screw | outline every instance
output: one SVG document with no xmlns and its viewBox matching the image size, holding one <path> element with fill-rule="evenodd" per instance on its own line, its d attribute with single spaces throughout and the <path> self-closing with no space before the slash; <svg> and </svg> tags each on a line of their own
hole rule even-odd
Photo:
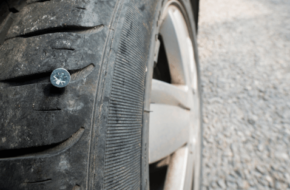
<svg viewBox="0 0 290 190">
<path fill-rule="evenodd" d="M 53 86 L 58 87 L 56 88 L 61 88 L 66 87 L 69 83 L 71 78 L 70 74 L 66 69 L 62 68 L 58 68 L 56 69 L 51 73 L 50 80 Z"/>
</svg>

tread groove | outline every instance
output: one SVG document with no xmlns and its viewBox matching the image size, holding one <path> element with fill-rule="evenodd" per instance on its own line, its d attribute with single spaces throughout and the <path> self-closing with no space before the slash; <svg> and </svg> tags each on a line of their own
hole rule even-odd
<svg viewBox="0 0 290 190">
<path fill-rule="evenodd" d="M 9 8 L 9 11 L 13 13 L 17 13 L 20 12 L 16 9 L 12 7 L 13 8 Z"/>
<path fill-rule="evenodd" d="M 51 49 L 58 50 L 65 50 L 74 51 L 76 49 L 70 48 L 53 48 Z"/>
<path fill-rule="evenodd" d="M 60 111 L 63 109 L 57 108 L 55 109 L 38 109 L 36 110 L 35 108 L 35 111 L 45 112 L 56 111 Z"/>
<path fill-rule="evenodd" d="M 33 1 L 27 2 L 27 5 L 29 5 L 37 3 L 41 3 L 46 2 L 51 0 L 36 0 L 38 1 Z"/>
<path fill-rule="evenodd" d="M 42 180 L 31 182 L 24 182 L 24 184 L 40 184 L 49 182 L 53 179 L 44 179 L 46 180 Z"/>
<path fill-rule="evenodd" d="M 90 33 L 94 33 L 98 32 L 102 30 L 104 26 L 103 24 L 100 25 L 91 27 L 77 26 L 68 26 L 58 27 L 48 28 L 31 32 L 21 35 L 16 36 L 11 38 L 5 39 L 7 40 L 19 37 L 23 38 L 27 38 L 39 36 L 48 34 L 59 33 L 66 33 L 64 32 L 71 33 L 79 33 L 83 34 Z"/>
<path fill-rule="evenodd" d="M 40 157 L 44 156 L 46 157 L 50 155 L 55 155 L 62 152 L 66 150 L 75 144 L 81 137 L 84 131 L 84 127 L 81 127 L 77 132 L 67 139 L 59 143 L 55 143 L 50 145 L 46 145 L 38 147 L 34 147 L 18 149 L 1 150 L 0 153 L 0 161 L 3 160 L 19 159 L 35 157 Z"/>
</svg>

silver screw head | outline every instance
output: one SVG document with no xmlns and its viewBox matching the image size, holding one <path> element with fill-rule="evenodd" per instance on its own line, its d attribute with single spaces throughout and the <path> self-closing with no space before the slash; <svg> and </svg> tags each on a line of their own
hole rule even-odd
<svg viewBox="0 0 290 190">
<path fill-rule="evenodd" d="M 50 79 L 52 85 L 58 88 L 62 88 L 66 87 L 69 83 L 71 79 L 70 73 L 65 69 L 63 68 L 59 68 L 55 69 L 51 74 Z"/>
</svg>

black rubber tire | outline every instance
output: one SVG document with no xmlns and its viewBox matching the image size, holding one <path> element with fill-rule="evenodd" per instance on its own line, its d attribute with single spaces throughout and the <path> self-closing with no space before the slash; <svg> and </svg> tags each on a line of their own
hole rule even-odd
<svg viewBox="0 0 290 190">
<path fill-rule="evenodd" d="M 157 35 L 156 28 L 162 7 L 166 0 L 161 1 L 151 0 L 146 1 L 136 0 L 26 0 L 7 0 L 0 3 L 0 112 L 0 190 L 54 190 L 58 189 L 77 190 L 94 190 L 149 189 L 147 151 L 148 153 L 148 121 L 149 113 L 146 109 L 148 92 L 149 82 L 152 76 L 151 68 L 153 63 L 154 45 Z M 50 73 L 57 68 L 65 68 L 71 73 L 71 82 L 66 88 L 58 89 L 51 85 L 49 79 Z M 188 12 L 192 12 L 188 1 L 182 1 Z M 191 24 L 194 29 L 194 22 L 193 15 L 189 15 Z"/>
</svg>

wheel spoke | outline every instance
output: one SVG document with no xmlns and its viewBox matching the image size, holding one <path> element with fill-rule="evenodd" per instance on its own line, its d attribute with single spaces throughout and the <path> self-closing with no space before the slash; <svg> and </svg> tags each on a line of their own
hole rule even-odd
<svg viewBox="0 0 290 190">
<path fill-rule="evenodd" d="M 157 80 L 152 79 L 152 84 L 151 99 L 151 103 L 160 104 L 164 104 L 177 106 L 190 110 L 190 106 L 189 108 L 190 103 L 188 89 L 186 86 L 176 86 Z"/>
<path fill-rule="evenodd" d="M 152 163 L 161 159 L 169 155 L 175 151 L 187 142 L 189 137 L 190 113 L 190 111 L 181 108 L 176 106 L 165 105 L 159 104 L 151 104 L 151 108 L 149 128 L 149 163 Z"/>
<path fill-rule="evenodd" d="M 173 6 L 168 8 L 168 12 L 164 20 L 160 29 L 160 33 L 163 39 L 166 52 L 169 64 L 170 71 L 171 75 L 171 79 L 173 84 L 180 84 L 182 85 L 190 83 L 189 75 L 189 71 L 190 67 L 188 67 L 191 62 L 190 54 L 193 52 L 189 52 L 188 45 L 189 47 L 188 40 L 190 40 L 186 26 L 185 22 L 180 12 L 178 11 Z"/>
<path fill-rule="evenodd" d="M 166 181 L 165 185 L 164 190 L 184 190 L 185 184 L 186 173 L 188 165 L 187 166 L 189 151 L 187 146 L 184 146 L 176 151 L 172 156 L 171 158 L 169 167 L 167 172 Z"/>
</svg>

